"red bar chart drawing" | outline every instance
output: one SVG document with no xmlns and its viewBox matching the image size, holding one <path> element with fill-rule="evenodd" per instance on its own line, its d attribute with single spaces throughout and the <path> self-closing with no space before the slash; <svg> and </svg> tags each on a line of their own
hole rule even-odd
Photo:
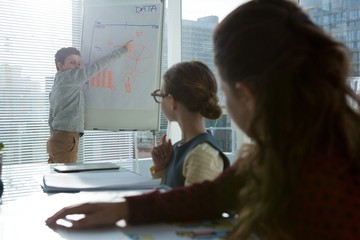
<svg viewBox="0 0 360 240">
<path fill-rule="evenodd" d="M 96 88 L 100 88 L 112 90 L 114 89 L 112 77 L 112 71 L 106 68 L 99 72 L 94 76 L 93 76 L 89 79 L 89 83 L 87 85 L 87 89 Z"/>
</svg>

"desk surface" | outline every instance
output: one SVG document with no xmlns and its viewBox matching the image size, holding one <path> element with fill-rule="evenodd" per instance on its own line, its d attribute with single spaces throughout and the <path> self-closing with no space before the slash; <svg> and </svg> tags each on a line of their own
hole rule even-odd
<svg viewBox="0 0 360 240">
<path fill-rule="evenodd" d="M 125 227 L 115 226 L 111 228 L 81 231 L 53 230 L 45 225 L 45 220 L 63 207 L 75 204 L 92 201 L 120 201 L 126 196 L 141 194 L 144 190 L 109 191 L 69 193 L 48 194 L 41 192 L 40 186 L 37 186 L 40 191 L 31 195 L 6 204 L 0 205 L 0 240 L 21 240 L 26 239 L 49 240 L 67 239 L 70 240 L 93 240 L 103 239 L 110 240 L 115 239 L 119 240 L 126 239 L 152 239 L 177 240 L 194 239 L 194 234 L 205 234 L 209 233 L 222 234 L 233 226 L 228 220 L 224 221 L 223 220 L 207 222 L 206 224 L 201 223 L 179 224 L 166 224 L 146 225 L 138 227 Z M 220 237 L 209 235 L 209 238 L 202 237 L 201 239 L 223 239 Z M 51 172 L 51 167 L 47 166 L 44 172 Z"/>
<path fill-rule="evenodd" d="M 92 239 L 129 239 L 121 230 L 120 228 L 115 227 L 110 229 L 81 231 L 76 232 L 74 231 L 59 230 L 55 231 L 45 225 L 45 220 L 50 216 L 61 208 L 69 205 L 76 204 L 88 201 L 114 201 L 119 200 L 125 193 L 105 192 L 89 192 L 87 193 L 78 193 L 76 194 L 64 193 L 49 195 L 42 193 L 32 195 L 0 207 L 0 239 L 5 240 L 35 239 L 40 240 L 48 240 L 69 239 L 73 240 Z M 126 194 L 139 194 L 139 192 L 128 191 Z"/>
<path fill-rule="evenodd" d="M 5 240 L 21 240 L 25 239 L 48 240 L 68 239 L 69 240 L 93 240 L 103 239 L 110 240 L 114 239 L 118 240 L 127 239 L 153 239 L 176 240 L 195 239 L 191 236 L 198 233 L 205 233 L 214 232 L 222 234 L 233 226 L 232 222 L 226 220 L 212 221 L 205 224 L 201 223 L 175 224 L 164 224 L 146 225 L 138 227 L 115 227 L 104 229 L 98 229 L 82 231 L 53 230 L 45 225 L 45 220 L 50 216 L 61 208 L 65 206 L 91 201 L 119 201 L 125 196 L 140 194 L 143 192 L 137 191 L 103 191 L 99 192 L 61 193 L 50 195 L 43 193 L 36 194 L 8 204 L 0 206 L 0 239 Z M 222 237 L 212 236 L 208 238 L 200 238 L 203 239 L 222 239 Z"/>
</svg>

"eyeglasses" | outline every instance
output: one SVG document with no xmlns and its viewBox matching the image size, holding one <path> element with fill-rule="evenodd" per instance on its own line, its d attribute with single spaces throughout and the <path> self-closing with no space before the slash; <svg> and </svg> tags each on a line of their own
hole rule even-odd
<svg viewBox="0 0 360 240">
<path fill-rule="evenodd" d="M 155 90 L 152 94 L 151 92 L 151 96 L 153 96 L 153 97 L 155 101 L 155 102 L 160 103 L 161 103 L 162 99 L 168 96 L 170 94 L 166 94 L 160 93 L 160 89 Z"/>
</svg>

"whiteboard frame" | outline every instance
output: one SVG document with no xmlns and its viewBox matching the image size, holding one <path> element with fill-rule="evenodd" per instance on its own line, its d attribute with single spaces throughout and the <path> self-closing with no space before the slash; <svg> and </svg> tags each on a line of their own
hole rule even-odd
<svg viewBox="0 0 360 240">
<path fill-rule="evenodd" d="M 156 103 L 151 95 L 151 91 L 156 90 L 154 89 L 148 92 L 149 101 L 153 101 L 154 108 L 152 110 L 124 109 L 109 109 L 87 108 L 85 104 L 85 130 L 97 130 L 120 131 L 144 131 L 159 130 L 160 126 L 160 104 Z M 152 4 L 152 3 L 161 5 L 160 21 L 159 25 L 160 31 L 159 45 L 156 74 L 154 87 L 160 88 L 162 76 L 161 75 L 163 44 L 163 37 L 164 19 L 165 5 L 164 0 L 123 0 L 119 1 L 109 0 L 85 0 L 83 4 L 84 10 L 86 4 L 96 5 L 96 4 L 108 6 L 112 4 L 118 6 L 120 1 L 123 4 Z M 83 36 L 82 38 L 82 46 L 83 44 Z"/>
</svg>

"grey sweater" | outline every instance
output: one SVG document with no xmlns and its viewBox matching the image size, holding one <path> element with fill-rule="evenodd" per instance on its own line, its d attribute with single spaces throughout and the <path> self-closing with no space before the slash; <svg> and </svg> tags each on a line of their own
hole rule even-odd
<svg viewBox="0 0 360 240">
<path fill-rule="evenodd" d="M 63 71 L 58 71 L 55 76 L 54 82 L 49 98 L 50 106 L 48 123 L 51 131 L 54 130 L 69 131 L 84 132 L 85 115 L 84 110 L 85 109 L 83 91 L 83 85 L 90 77 L 103 69 L 108 64 L 112 61 L 122 56 L 126 51 L 125 47 L 122 47 L 103 57 L 98 59 L 93 63 L 83 69 Z"/>
</svg>

